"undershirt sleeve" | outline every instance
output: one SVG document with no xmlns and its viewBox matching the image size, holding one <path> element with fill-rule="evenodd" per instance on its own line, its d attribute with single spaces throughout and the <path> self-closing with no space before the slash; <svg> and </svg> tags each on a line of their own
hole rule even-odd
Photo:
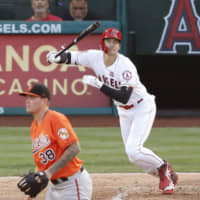
<svg viewBox="0 0 200 200">
<path fill-rule="evenodd" d="M 127 103 L 130 97 L 133 90 L 133 88 L 131 87 L 123 86 L 119 89 L 121 90 L 117 90 L 109 87 L 104 84 L 103 85 L 100 90 L 105 94 L 113 99 L 122 103 L 125 104 Z"/>
</svg>

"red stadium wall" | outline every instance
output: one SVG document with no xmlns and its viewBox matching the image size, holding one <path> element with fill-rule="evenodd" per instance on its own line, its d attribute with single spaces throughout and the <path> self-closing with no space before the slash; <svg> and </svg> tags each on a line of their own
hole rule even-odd
<svg viewBox="0 0 200 200">
<path fill-rule="evenodd" d="M 60 50 L 60 44 L 69 44 L 75 37 L 75 35 L 0 35 L 0 51 L 2 52 L 0 56 L 0 94 L 1 102 L 0 107 L 24 107 L 24 100 L 17 94 L 23 90 L 26 90 L 30 83 L 35 81 L 43 83 L 49 87 L 52 95 L 52 100 L 51 107 L 110 107 L 110 100 L 104 95 L 94 88 L 84 85 L 81 81 L 82 76 L 85 74 L 89 74 L 94 73 L 90 69 L 82 66 L 74 67 L 69 65 L 53 64 L 46 63 L 46 54 L 51 50 Z M 72 50 L 82 50 L 90 48 L 98 49 L 99 45 L 100 35 L 96 34 L 89 37 L 80 42 L 77 46 L 72 47 Z"/>
</svg>

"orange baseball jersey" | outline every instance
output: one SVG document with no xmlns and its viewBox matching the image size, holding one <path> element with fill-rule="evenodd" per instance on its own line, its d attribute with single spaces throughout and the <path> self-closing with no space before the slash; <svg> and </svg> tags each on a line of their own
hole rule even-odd
<svg viewBox="0 0 200 200">
<path fill-rule="evenodd" d="M 62 114 L 52 110 L 48 110 L 42 122 L 38 126 L 36 120 L 33 121 L 31 127 L 32 149 L 33 157 L 39 171 L 43 171 L 47 169 L 55 162 L 59 159 L 68 146 L 78 141 L 78 139 L 67 117 Z M 78 171 L 82 165 L 83 161 L 76 156 L 73 160 L 69 162 L 66 166 L 61 169 L 52 176 L 52 180 L 62 177 L 67 177 L 72 175 Z"/>
</svg>

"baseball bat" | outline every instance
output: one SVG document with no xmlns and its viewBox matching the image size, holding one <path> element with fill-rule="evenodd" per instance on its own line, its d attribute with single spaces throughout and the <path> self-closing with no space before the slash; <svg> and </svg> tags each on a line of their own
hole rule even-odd
<svg viewBox="0 0 200 200">
<path fill-rule="evenodd" d="M 98 22 L 96 22 L 92 24 L 82 31 L 72 42 L 63 49 L 59 51 L 57 55 L 54 57 L 58 57 L 59 56 L 68 49 L 75 44 L 76 44 L 81 40 L 97 29 L 100 25 L 100 23 Z"/>
</svg>

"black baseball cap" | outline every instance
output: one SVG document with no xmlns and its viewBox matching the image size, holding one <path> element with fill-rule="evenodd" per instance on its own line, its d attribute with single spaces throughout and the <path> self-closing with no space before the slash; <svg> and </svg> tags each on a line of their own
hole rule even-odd
<svg viewBox="0 0 200 200">
<path fill-rule="evenodd" d="M 22 92 L 18 94 L 24 96 L 30 95 L 28 96 L 34 96 L 44 98 L 48 98 L 50 101 L 50 94 L 49 90 L 45 85 L 38 83 L 32 83 L 30 87 L 29 87 L 27 92 Z"/>
</svg>

